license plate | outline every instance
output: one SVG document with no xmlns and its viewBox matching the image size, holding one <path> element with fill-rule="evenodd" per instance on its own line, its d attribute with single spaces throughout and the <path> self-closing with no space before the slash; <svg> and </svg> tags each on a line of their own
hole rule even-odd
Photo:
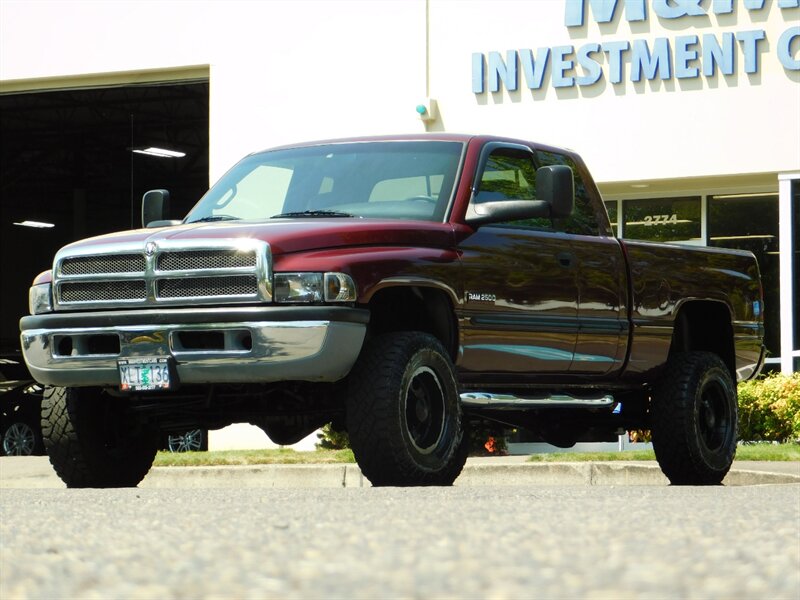
<svg viewBox="0 0 800 600">
<path fill-rule="evenodd" d="M 139 358 L 119 359 L 118 364 L 120 379 L 120 390 L 125 391 L 143 391 L 169 389 L 171 384 L 169 362 L 168 357 L 153 357 L 149 358 Z"/>
</svg>

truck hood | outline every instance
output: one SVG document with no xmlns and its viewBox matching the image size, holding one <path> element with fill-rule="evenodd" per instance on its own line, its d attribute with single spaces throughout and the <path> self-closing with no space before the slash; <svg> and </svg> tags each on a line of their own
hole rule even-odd
<svg viewBox="0 0 800 600">
<path fill-rule="evenodd" d="M 188 224 L 165 228 L 134 230 L 103 235 L 75 242 L 63 248 L 61 252 L 81 251 L 86 252 L 110 245 L 154 242 L 163 240 L 234 239 L 256 239 L 269 243 L 273 255 L 341 247 L 366 246 L 409 246 L 446 248 L 453 246 L 453 229 L 449 224 L 418 221 L 348 218 L 307 218 L 303 219 L 282 219 L 271 221 L 234 221 Z"/>
</svg>

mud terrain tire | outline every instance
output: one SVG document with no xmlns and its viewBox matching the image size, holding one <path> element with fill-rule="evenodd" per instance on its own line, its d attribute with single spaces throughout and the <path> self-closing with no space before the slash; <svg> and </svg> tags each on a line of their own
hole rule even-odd
<svg viewBox="0 0 800 600">
<path fill-rule="evenodd" d="M 356 365 L 350 375 L 347 405 L 347 428 L 354 453 L 362 472 L 374 486 L 398 486 L 451 485 L 460 473 L 466 460 L 467 443 L 464 433 L 460 400 L 453 365 L 447 353 L 438 340 L 429 334 L 418 332 L 401 332 L 381 335 L 367 342 Z"/>
<path fill-rule="evenodd" d="M 49 459 L 59 477 L 71 488 L 101 488 L 134 487 L 141 481 L 150 469 L 158 447 L 158 434 L 156 430 L 134 425 L 126 412 L 124 399 L 112 398 L 97 388 L 72 388 L 52 387 L 45 389 L 42 404 L 42 432 Z"/>
<path fill-rule="evenodd" d="M 721 483 L 731 466 L 736 451 L 737 431 L 737 391 L 730 372 L 718 355 L 708 352 L 685 352 L 671 357 L 661 383 L 654 391 L 652 409 L 652 437 L 658 464 L 673 485 L 712 485 Z"/>
</svg>

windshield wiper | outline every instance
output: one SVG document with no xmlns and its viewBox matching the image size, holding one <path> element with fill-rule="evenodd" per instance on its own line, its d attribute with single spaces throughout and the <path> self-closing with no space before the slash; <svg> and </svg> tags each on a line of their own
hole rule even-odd
<svg viewBox="0 0 800 600">
<path fill-rule="evenodd" d="M 281 213 L 271 217 L 272 219 L 281 218 L 305 218 L 328 217 L 353 217 L 354 215 L 342 212 L 325 210 L 305 210 L 307 211 Z"/>
<path fill-rule="evenodd" d="M 211 215 L 213 216 L 208 216 L 198 219 L 186 222 L 189 223 L 214 222 L 217 221 L 240 220 L 240 218 L 229 215 Z"/>
</svg>

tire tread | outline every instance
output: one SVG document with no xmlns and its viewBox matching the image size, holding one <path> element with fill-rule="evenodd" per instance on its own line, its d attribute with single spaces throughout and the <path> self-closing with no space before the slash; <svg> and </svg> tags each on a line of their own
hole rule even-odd
<svg viewBox="0 0 800 600">
<path fill-rule="evenodd" d="M 80 398 L 76 388 L 47 387 L 42 395 L 41 424 L 43 438 L 50 462 L 59 477 L 71 488 L 97 487 L 102 488 L 135 486 L 144 478 L 153 462 L 157 449 L 156 436 L 147 434 L 135 440 L 128 452 L 122 457 L 113 457 L 98 441 L 102 433 L 91 413 L 99 407 L 91 398 Z"/>
<path fill-rule="evenodd" d="M 731 466 L 736 451 L 736 389 L 731 380 L 729 372 L 720 357 L 713 353 L 693 351 L 674 355 L 670 360 L 665 373 L 653 396 L 652 417 L 652 427 L 653 445 L 659 465 L 672 484 L 705 485 L 721 483 Z M 697 426 L 693 419 L 695 396 L 700 377 L 706 372 L 716 372 L 727 381 L 725 385 L 732 389 L 733 403 L 733 443 L 724 448 L 716 457 L 718 464 L 711 464 L 699 446 Z"/>
<path fill-rule="evenodd" d="M 456 438 L 441 468 L 433 470 L 424 468 L 414 458 L 397 424 L 400 420 L 399 405 L 395 397 L 399 384 L 410 358 L 419 351 L 436 352 L 448 362 L 453 386 L 458 389 L 448 355 L 437 339 L 428 334 L 417 332 L 401 332 L 382 335 L 367 341 L 358 362 L 349 376 L 347 415 L 348 430 L 354 454 L 363 473 L 373 485 L 451 485 L 462 470 L 466 457 L 460 407 L 458 403 L 455 426 Z"/>
</svg>

